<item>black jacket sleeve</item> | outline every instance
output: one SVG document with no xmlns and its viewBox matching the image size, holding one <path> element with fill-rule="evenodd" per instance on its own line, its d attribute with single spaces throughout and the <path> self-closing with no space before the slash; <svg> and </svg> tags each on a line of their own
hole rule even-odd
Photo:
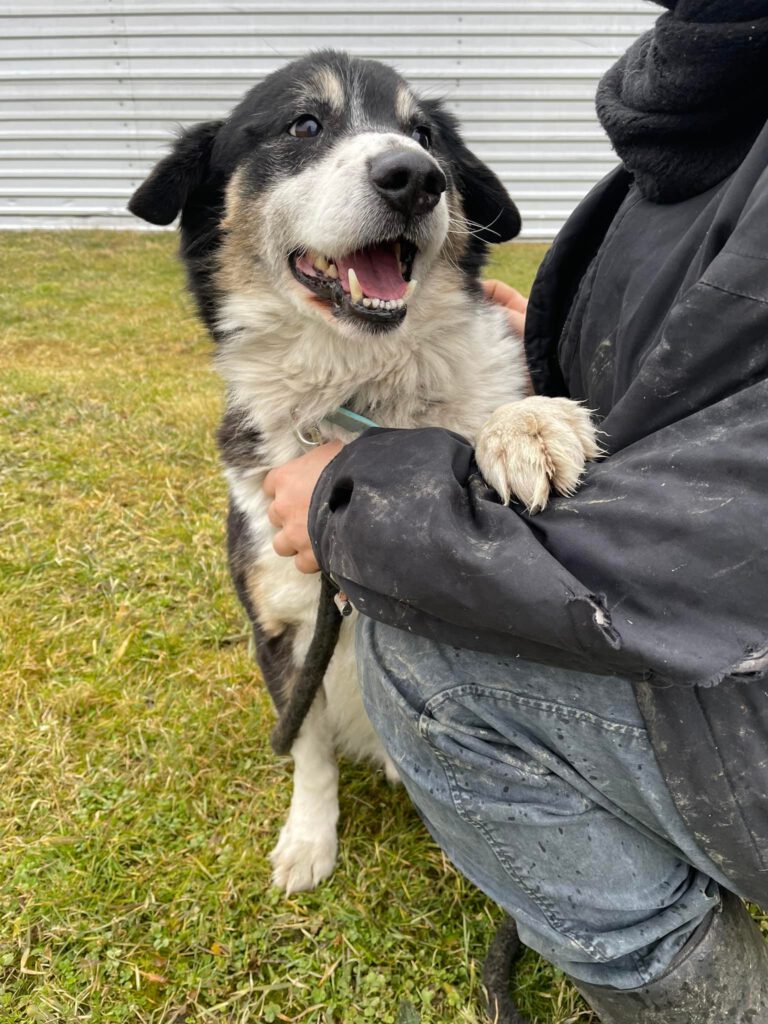
<svg viewBox="0 0 768 1024">
<path fill-rule="evenodd" d="M 696 210 L 691 248 L 700 264 L 680 264 L 681 231 L 670 233 L 672 254 L 663 273 L 679 273 L 681 285 L 656 277 L 647 327 L 641 300 L 627 328 L 649 340 L 602 422 L 613 454 L 589 467 L 583 486 L 574 497 L 554 499 L 544 512 L 530 518 L 518 507 L 503 507 L 478 476 L 470 444 L 441 429 L 370 431 L 347 446 L 322 474 L 310 509 L 310 530 L 319 564 L 331 572 L 363 614 L 444 642 L 594 672 L 675 684 L 711 684 L 768 670 L 768 263 L 764 227 L 768 213 L 768 173 L 763 152 L 742 171 L 751 178 L 744 188 L 738 174 L 713 202 L 716 212 Z M 604 260 L 606 283 L 590 282 L 598 310 L 617 292 L 610 273 L 620 258 Z M 613 243 L 623 255 L 633 239 L 615 234 Z M 664 292 L 674 300 L 663 307 Z"/>
<path fill-rule="evenodd" d="M 711 683 L 734 671 L 751 672 L 768 640 L 768 384 L 763 382 L 650 436 L 590 468 L 584 485 L 575 497 L 556 500 L 535 518 L 501 505 L 478 476 L 469 443 L 443 430 L 370 431 L 346 447 L 324 472 L 313 497 L 310 520 L 318 561 L 333 574 L 361 613 L 443 642 L 601 673 L 682 683 Z"/>
</svg>

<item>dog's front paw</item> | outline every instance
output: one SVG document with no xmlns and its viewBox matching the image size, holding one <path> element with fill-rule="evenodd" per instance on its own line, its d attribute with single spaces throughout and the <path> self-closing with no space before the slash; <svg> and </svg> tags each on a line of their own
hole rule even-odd
<svg viewBox="0 0 768 1024">
<path fill-rule="evenodd" d="M 296 892 L 312 890 L 332 874 L 336 861 L 338 844 L 335 828 L 322 827 L 312 836 L 298 832 L 289 820 L 281 831 L 278 843 L 270 855 L 273 871 L 272 880 L 274 885 L 289 895 Z"/>
<path fill-rule="evenodd" d="M 546 507 L 551 489 L 561 494 L 574 493 L 587 461 L 600 455 L 595 429 L 588 411 L 581 405 L 568 399 L 533 396 L 522 400 L 499 407 L 480 430 L 476 445 L 476 461 L 485 480 L 507 504 L 513 496 L 519 499 L 532 514 Z"/>
</svg>

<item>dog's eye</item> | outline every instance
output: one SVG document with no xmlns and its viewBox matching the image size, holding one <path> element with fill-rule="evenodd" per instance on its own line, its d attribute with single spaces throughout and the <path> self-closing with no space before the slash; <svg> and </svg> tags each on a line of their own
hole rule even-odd
<svg viewBox="0 0 768 1024">
<path fill-rule="evenodd" d="M 421 145 L 425 150 L 429 150 L 431 145 L 431 140 L 429 132 L 427 128 L 420 126 L 414 128 L 410 136 Z"/>
<path fill-rule="evenodd" d="M 322 126 L 318 120 L 314 117 L 305 115 L 299 118 L 289 126 L 289 133 L 295 137 L 304 139 L 317 137 L 322 130 Z"/>
</svg>

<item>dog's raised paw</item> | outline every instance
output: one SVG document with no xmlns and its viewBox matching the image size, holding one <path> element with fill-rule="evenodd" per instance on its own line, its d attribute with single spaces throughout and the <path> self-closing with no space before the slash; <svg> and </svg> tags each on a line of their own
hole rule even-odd
<svg viewBox="0 0 768 1024">
<path fill-rule="evenodd" d="M 570 399 L 533 396 L 498 408 L 479 431 L 475 451 L 476 461 L 485 480 L 500 496 L 506 505 L 515 496 L 532 513 L 542 510 L 548 502 L 551 490 L 563 495 L 575 492 L 587 460 L 597 458 L 601 453 L 596 437 L 597 431 L 586 408 Z"/>
<path fill-rule="evenodd" d="M 289 895 L 296 892 L 312 890 L 332 874 L 336 862 L 338 843 L 335 830 L 322 830 L 312 837 L 297 834 L 288 821 L 281 831 L 278 843 L 269 856 L 273 869 L 272 881 L 274 885 Z"/>
</svg>

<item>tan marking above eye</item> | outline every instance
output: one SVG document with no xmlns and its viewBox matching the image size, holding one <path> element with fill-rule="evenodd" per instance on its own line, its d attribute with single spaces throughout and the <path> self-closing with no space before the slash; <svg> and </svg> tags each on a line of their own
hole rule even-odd
<svg viewBox="0 0 768 1024">
<path fill-rule="evenodd" d="M 408 124 L 411 120 L 417 111 L 416 101 L 410 91 L 405 85 L 401 85 L 398 90 L 395 102 L 395 110 L 398 120 L 403 124 Z"/>
<path fill-rule="evenodd" d="M 345 105 L 345 98 L 343 82 L 340 78 L 331 68 L 324 67 L 316 70 L 311 77 L 304 92 L 305 96 L 315 99 L 330 106 L 337 113 L 343 112 Z"/>
</svg>

